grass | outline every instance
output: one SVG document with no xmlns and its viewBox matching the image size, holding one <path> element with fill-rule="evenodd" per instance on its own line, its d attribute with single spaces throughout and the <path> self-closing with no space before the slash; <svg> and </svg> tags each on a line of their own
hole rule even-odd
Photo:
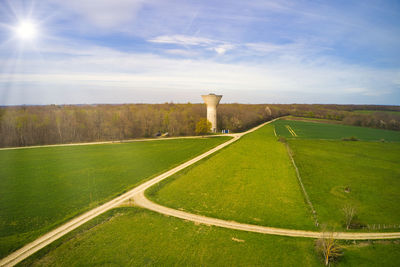
<svg viewBox="0 0 400 267">
<path fill-rule="evenodd" d="M 277 141 L 274 135 L 272 125 L 266 125 L 260 129 L 243 137 L 238 141 L 216 154 L 204 160 L 192 167 L 186 169 L 161 183 L 149 189 L 146 193 L 153 200 L 164 205 L 198 214 L 241 222 L 263 225 L 299 229 L 314 229 L 311 213 L 306 205 L 297 180 L 295 172 L 289 158 L 284 144 Z"/>
<path fill-rule="evenodd" d="M 290 147 L 294 153 L 294 158 L 301 174 L 305 187 L 316 210 L 321 223 L 325 223 L 343 229 L 343 221 L 344 217 L 341 210 L 346 205 L 356 206 L 360 222 L 367 224 L 400 224 L 400 196 L 399 192 L 400 186 L 400 143 L 360 142 L 351 142 L 328 140 L 297 140 L 289 140 Z M 346 187 L 350 188 L 350 192 L 346 192 Z"/>
<path fill-rule="evenodd" d="M 379 267 L 383 266 L 388 267 L 396 267 L 400 266 L 400 240 L 394 240 L 392 241 L 388 241 L 360 242 L 355 245 L 349 245 L 343 246 L 344 255 L 337 266 L 352 266 L 356 267 L 361 266 L 374 266 Z"/>
<path fill-rule="evenodd" d="M 171 140 L 83 146 L 51 147 L 30 149 L 8 150 L 0 150 L 0 257 L 7 255 L 12 251 L 78 214 L 96 206 L 135 186 L 147 179 L 165 171 L 229 139 L 228 137 L 215 137 L 196 139 L 179 139 Z"/>
<path fill-rule="evenodd" d="M 28 266 L 97 266 L 101 265 L 112 266 L 265 266 L 319 266 L 319 260 L 314 251 L 314 243 L 312 239 L 308 239 L 272 236 L 245 232 L 203 225 L 198 225 L 194 223 L 136 208 L 121 208 L 113 211 L 115 216 L 87 231 L 81 231 L 68 240 L 64 240 L 50 250 L 27 260 L 23 265 Z"/>
<path fill-rule="evenodd" d="M 86 224 L 24 261 L 21 266 L 160 266 L 323 266 L 322 262 L 315 250 L 314 239 L 284 237 L 239 231 L 203 225 L 199 225 L 172 217 L 168 217 L 149 211 L 137 208 L 119 208 L 110 211 Z M 359 242 L 354 245 L 348 241 L 343 247 L 343 255 L 338 263 L 332 266 L 400 266 L 400 249 L 399 241 L 374 241 L 373 243 L 367 242 Z"/>
<path fill-rule="evenodd" d="M 274 122 L 276 133 L 287 138 L 306 139 L 327 139 L 340 140 L 343 138 L 356 137 L 361 140 L 370 141 L 378 141 L 383 139 L 386 141 L 393 141 L 400 142 L 400 131 L 396 131 L 377 129 L 345 125 L 325 123 L 311 122 L 288 120 L 279 120 Z M 287 125 L 291 127 L 297 135 L 297 137 L 292 135 L 287 129 Z"/>
<path fill-rule="evenodd" d="M 379 110 L 355 110 L 352 112 L 360 114 L 369 114 L 378 112 L 381 113 L 385 113 L 397 115 L 400 115 L 400 111 L 395 111 Z"/>
</svg>

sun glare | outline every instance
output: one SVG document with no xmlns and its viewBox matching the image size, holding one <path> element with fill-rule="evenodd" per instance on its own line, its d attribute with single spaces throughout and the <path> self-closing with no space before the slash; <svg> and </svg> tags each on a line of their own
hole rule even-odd
<svg viewBox="0 0 400 267">
<path fill-rule="evenodd" d="M 19 38 L 25 40 L 30 40 L 34 39 L 37 35 L 37 28 L 35 24 L 33 22 L 29 21 L 22 21 L 16 28 L 16 33 Z"/>
</svg>

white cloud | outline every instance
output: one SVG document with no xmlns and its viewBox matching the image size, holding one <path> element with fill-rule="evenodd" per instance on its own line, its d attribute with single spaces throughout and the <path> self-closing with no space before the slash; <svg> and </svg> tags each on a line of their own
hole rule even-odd
<svg viewBox="0 0 400 267">
<path fill-rule="evenodd" d="M 231 44 L 224 44 L 213 48 L 217 53 L 221 55 L 225 54 L 228 50 L 231 50 L 235 48 L 235 46 Z"/>
<path fill-rule="evenodd" d="M 163 57 L 158 55 L 121 52 L 107 48 L 97 47 L 67 47 L 68 56 L 46 58 L 46 64 L 40 59 L 21 59 L 20 65 L 11 72 L 0 73 L 0 90 L 7 90 L 5 84 L 12 84 L 13 91 L 22 88 L 27 88 L 31 100 L 41 98 L 35 93 L 34 88 L 48 88 L 58 97 L 70 95 L 72 89 L 74 94 L 82 95 L 81 102 L 92 103 L 90 95 L 95 95 L 97 91 L 119 98 L 112 93 L 116 90 L 127 90 L 124 97 L 130 94 L 132 98 L 139 93 L 150 98 L 153 91 L 164 92 L 169 97 L 166 101 L 179 97 L 172 92 L 178 92 L 191 95 L 195 92 L 216 88 L 218 92 L 228 95 L 239 95 L 244 96 L 250 93 L 259 97 L 252 98 L 254 102 L 270 102 L 268 96 L 275 95 L 276 101 L 285 102 L 293 102 L 300 96 L 311 96 L 300 100 L 306 102 L 317 98 L 321 102 L 330 102 L 334 99 L 347 99 L 353 97 L 376 100 L 383 95 L 390 95 L 399 78 L 397 70 L 383 70 L 352 65 L 331 61 L 312 62 L 307 64 L 299 62 L 288 62 L 279 60 L 260 63 L 250 62 L 221 63 L 210 59 L 180 59 Z M 240 97 L 231 101 L 242 102 Z M 56 49 L 61 53 L 61 46 Z M 189 102 L 197 99 L 188 99 Z M 259 96 L 264 94 L 264 99 Z"/>
<path fill-rule="evenodd" d="M 148 40 L 148 42 L 166 44 L 172 44 L 179 45 L 187 47 L 188 46 L 192 46 L 203 47 L 209 50 L 215 51 L 217 54 L 221 55 L 225 54 L 229 50 L 235 49 L 235 45 L 222 41 L 202 37 L 182 35 L 162 35 L 164 36 L 159 36 Z"/>
<path fill-rule="evenodd" d="M 193 36 L 179 35 L 162 35 L 164 36 L 160 36 L 147 40 L 150 42 L 157 43 L 174 44 L 181 45 L 186 46 L 184 45 L 203 46 L 208 46 L 216 43 L 220 43 L 218 41 L 206 38 Z"/>
</svg>

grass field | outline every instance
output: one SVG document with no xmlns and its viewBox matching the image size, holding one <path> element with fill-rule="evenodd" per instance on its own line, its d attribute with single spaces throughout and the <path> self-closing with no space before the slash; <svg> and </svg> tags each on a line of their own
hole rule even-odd
<svg viewBox="0 0 400 267">
<path fill-rule="evenodd" d="M 316 139 L 329 139 L 340 140 L 343 138 L 348 138 L 353 136 L 361 140 L 370 141 L 378 141 L 383 139 L 386 141 L 400 141 L 400 132 L 396 131 L 377 129 L 345 125 L 311 122 L 288 120 L 279 120 L 274 123 L 277 135 L 283 136 L 287 138 Z M 296 135 L 293 134 L 285 127 L 289 125 Z"/>
<path fill-rule="evenodd" d="M 117 195 L 131 188 L 147 179 L 175 166 L 229 139 L 228 137 L 214 137 L 197 139 L 178 139 L 174 140 L 98 145 L 37 148 L 33 149 L 5 150 L 0 151 L 0 258 L 29 241 L 48 231 L 56 225 Z"/>
<path fill-rule="evenodd" d="M 120 208 L 113 210 L 86 224 L 54 244 L 23 262 L 21 266 L 172 266 L 324 266 L 315 250 L 313 239 L 283 237 L 244 232 L 209 226 L 200 225 L 136 208 Z M 376 242 L 372 245 L 364 242 L 356 245 L 345 244 L 343 254 L 338 264 L 332 266 L 398 266 L 400 262 L 400 246 L 398 241 L 387 241 L 383 242 Z"/>
<path fill-rule="evenodd" d="M 314 254 L 313 239 L 305 239 L 271 236 L 219 228 L 211 226 L 199 225 L 172 217 L 168 217 L 148 211 L 134 208 L 122 208 L 113 211 L 114 217 L 90 230 L 77 235 L 69 241 L 52 250 L 41 259 L 36 261 L 33 266 L 123 266 L 251 266 L 270 265 L 281 266 L 318 266 L 319 258 Z M 25 265 L 32 265 L 32 260 L 28 260 Z M 289 257 L 286 251 L 290 251 L 291 255 Z"/>
<path fill-rule="evenodd" d="M 352 112 L 362 114 L 369 114 L 377 112 L 381 112 L 390 114 L 399 115 L 400 115 L 400 111 L 390 111 L 374 110 L 355 110 Z"/>
<path fill-rule="evenodd" d="M 321 140 L 289 140 L 290 147 L 294 153 L 294 158 L 302 177 L 306 189 L 317 212 L 321 223 L 326 223 L 341 229 L 344 219 L 341 209 L 346 205 L 356 206 L 360 222 L 367 224 L 400 224 L 400 177 L 400 143 L 362 142 L 353 142 Z M 346 186 L 350 188 L 350 192 L 345 191 Z"/>
<path fill-rule="evenodd" d="M 166 180 L 159 185 L 155 185 L 147 191 L 148 196 L 155 201 L 170 207 L 208 216 L 248 223 L 280 227 L 302 229 L 315 229 L 311 213 L 306 205 L 297 180 L 295 172 L 289 158 L 284 144 L 277 141 L 274 135 L 272 125 L 266 125 L 260 129 L 243 137 L 238 141 L 218 153 L 194 166 L 183 171 Z"/>
</svg>

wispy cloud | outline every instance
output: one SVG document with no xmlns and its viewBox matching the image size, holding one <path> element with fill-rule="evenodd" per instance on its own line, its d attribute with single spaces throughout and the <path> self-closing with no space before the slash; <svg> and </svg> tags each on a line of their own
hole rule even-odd
<svg viewBox="0 0 400 267">
<path fill-rule="evenodd" d="M 65 96 L 79 89 L 85 97 L 85 103 L 95 102 L 96 97 L 89 92 L 99 89 L 105 95 L 112 95 L 117 91 L 123 90 L 123 96 L 117 102 L 126 102 L 126 90 L 132 92 L 128 102 L 137 100 L 137 93 L 144 94 L 151 100 L 149 92 L 189 92 L 187 101 L 199 102 L 198 98 L 193 98 L 193 92 L 204 93 L 204 90 L 217 89 L 217 91 L 228 95 L 238 91 L 249 92 L 256 97 L 246 96 L 254 102 L 270 102 L 270 97 L 274 96 L 275 101 L 288 102 L 291 94 L 295 98 L 297 94 L 309 95 L 311 99 L 316 99 L 318 95 L 322 102 L 329 102 L 332 97 L 347 99 L 355 99 L 367 103 L 382 97 L 393 91 L 398 80 L 398 72 L 345 64 L 333 61 L 305 63 L 297 63 L 278 60 L 261 63 L 257 62 L 223 63 L 211 59 L 183 60 L 152 54 L 142 54 L 117 51 L 109 48 L 95 47 L 82 47 L 74 49 L 67 47 L 68 57 L 47 58 L 45 66 L 38 58 L 24 59 L 21 65 L 12 73 L 5 73 L 0 75 L 0 90 L 7 90 L 3 85 L 12 83 L 14 92 L 24 89 L 25 96 L 30 96 L 31 101 L 40 98 L 35 88 L 45 89 L 49 88 L 54 95 Z M 57 47 L 58 52 L 63 48 Z M 119 99 L 116 95 L 112 99 Z"/>
<path fill-rule="evenodd" d="M 235 46 L 233 44 L 218 40 L 201 37 L 194 36 L 180 35 L 164 35 L 162 36 L 158 36 L 154 38 L 147 40 L 152 43 L 169 44 L 173 44 L 187 47 L 188 46 L 197 46 L 206 48 L 208 50 L 214 51 L 218 54 L 222 55 L 226 53 L 228 50 L 232 50 Z"/>
<path fill-rule="evenodd" d="M 193 36 L 179 35 L 162 35 L 164 36 L 160 36 L 147 40 L 150 42 L 156 43 L 171 44 L 176 44 L 186 46 L 184 45 L 205 46 L 209 46 L 220 42 L 218 41 L 206 38 Z"/>
</svg>

